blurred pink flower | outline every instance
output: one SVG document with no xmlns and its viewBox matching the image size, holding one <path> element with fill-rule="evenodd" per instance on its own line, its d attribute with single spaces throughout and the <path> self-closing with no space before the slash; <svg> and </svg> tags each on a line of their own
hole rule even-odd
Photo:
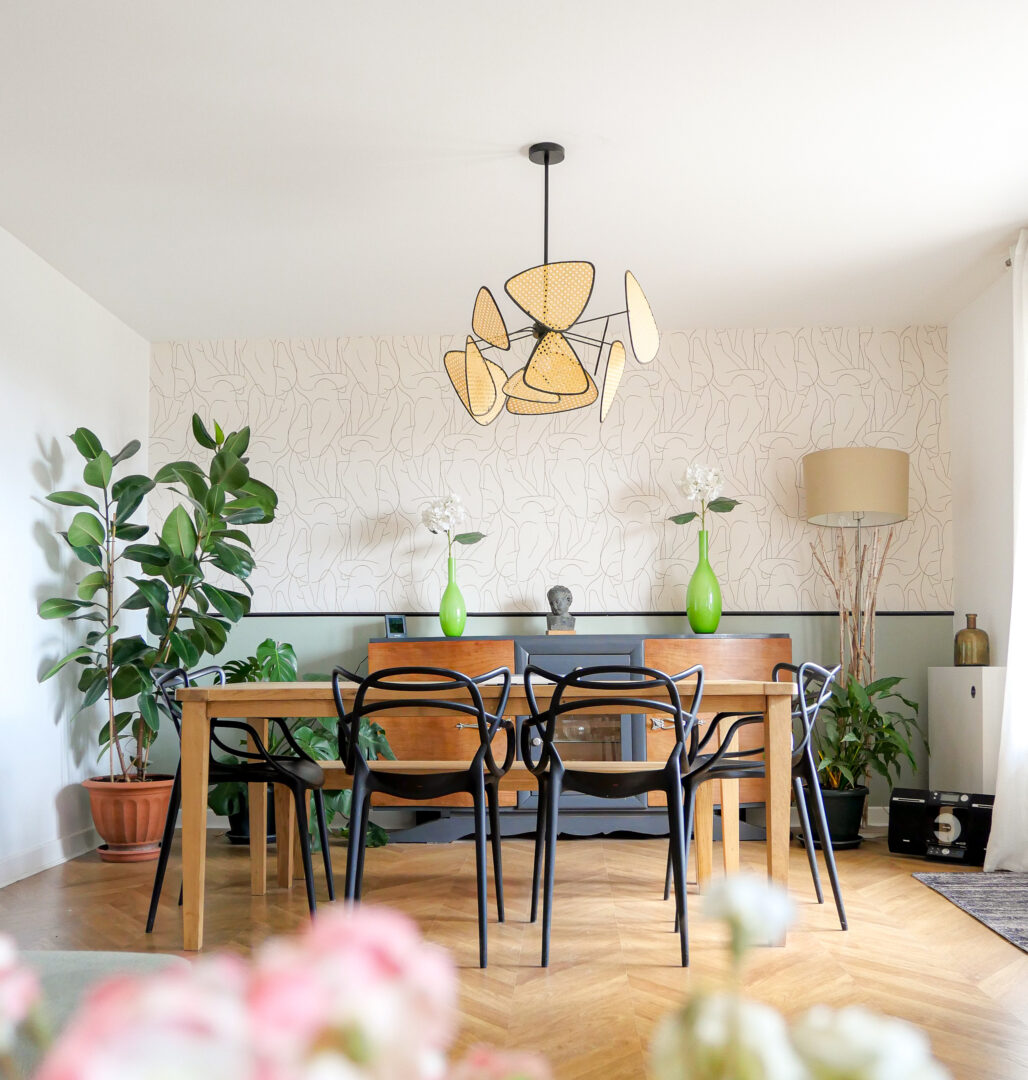
<svg viewBox="0 0 1028 1080">
<path fill-rule="evenodd" d="M 17 1030 L 25 1021 L 39 1002 L 40 994 L 39 980 L 35 973 L 19 961 L 15 941 L 7 935 L 0 934 L 0 1054 L 8 1054 L 13 1046 Z"/>
<path fill-rule="evenodd" d="M 462 1061 L 455 1066 L 448 1075 L 448 1080 L 551 1080 L 552 1074 L 546 1061 L 538 1055 L 515 1051 L 502 1051 L 480 1045 L 471 1049 Z"/>
</svg>

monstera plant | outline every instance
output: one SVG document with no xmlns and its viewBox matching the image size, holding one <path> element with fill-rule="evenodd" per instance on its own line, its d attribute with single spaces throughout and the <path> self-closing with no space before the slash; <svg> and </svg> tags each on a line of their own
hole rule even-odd
<svg viewBox="0 0 1028 1080">
<path fill-rule="evenodd" d="M 83 709 L 105 699 L 108 713 L 99 735 L 101 754 L 108 756 L 107 776 L 86 782 L 100 835 L 110 832 L 98 818 L 97 800 L 132 787 L 135 798 L 159 798 L 140 790 L 142 783 L 157 784 L 150 774 L 150 752 L 160 724 L 154 679 L 170 667 L 195 667 L 203 654 L 214 655 L 224 648 L 228 631 L 250 608 L 250 590 L 246 580 L 255 565 L 244 526 L 272 521 L 278 499 L 270 487 L 250 475 L 246 454 L 250 436 L 248 427 L 226 434 L 216 422 L 212 436 L 198 415 L 192 416 L 192 434 L 207 462 L 176 461 L 161 467 L 153 477 L 127 472 L 115 479 L 118 466 L 134 457 L 141 445 L 135 439 L 112 456 L 92 431 L 80 426 L 70 438 L 85 460 L 82 477 L 87 491 L 61 490 L 47 496 L 51 502 L 77 510 L 61 536 L 87 569 L 72 597 L 47 598 L 38 609 L 42 618 L 81 621 L 86 631 L 80 644 L 50 668 L 41 679 L 52 678 L 68 664 L 76 664 Z M 153 489 L 171 496 L 174 504 L 154 533 L 132 519 Z M 146 634 L 121 632 L 126 612 L 145 611 Z M 156 808 L 147 816 L 157 820 L 155 837 L 141 841 L 154 855 L 164 816 Z M 108 856 L 118 853 L 128 841 L 108 835 Z"/>
</svg>

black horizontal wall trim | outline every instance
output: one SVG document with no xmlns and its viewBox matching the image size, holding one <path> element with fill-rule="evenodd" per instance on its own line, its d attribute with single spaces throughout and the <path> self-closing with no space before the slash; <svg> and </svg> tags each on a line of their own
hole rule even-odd
<svg viewBox="0 0 1028 1080">
<path fill-rule="evenodd" d="M 389 611 L 289 611 L 249 612 L 245 618 L 296 618 L 383 617 L 387 615 L 401 615 L 411 617 L 437 617 L 438 611 Z M 801 611 L 757 611 L 722 611 L 722 617 L 838 617 L 839 612 L 835 610 Z M 686 617 L 685 611 L 610 611 L 594 612 L 577 610 L 570 613 L 577 617 Z M 484 617 L 495 618 L 540 618 L 552 613 L 548 611 L 531 612 L 513 611 L 497 611 L 493 612 L 468 612 L 468 618 Z M 883 611 L 876 612 L 877 617 L 903 617 L 954 616 L 953 610 L 905 611 Z"/>
</svg>

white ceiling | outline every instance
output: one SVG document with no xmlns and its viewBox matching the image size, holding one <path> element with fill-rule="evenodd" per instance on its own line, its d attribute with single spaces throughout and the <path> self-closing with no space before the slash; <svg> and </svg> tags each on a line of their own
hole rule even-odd
<svg viewBox="0 0 1028 1080">
<path fill-rule="evenodd" d="M 639 276 L 662 327 L 943 322 L 1000 273 L 1005 248 L 1028 218 L 1028 4 L 1021 0 L 708 1 L 464 0 L 348 2 L 337 0 L 4 0 L 0 7 L 0 223 L 147 338 L 465 332 L 477 288 L 487 282 L 499 296 L 506 277 L 541 260 L 542 172 L 523 155 L 529 142 L 546 138 L 566 144 L 569 159 L 551 173 L 551 258 L 591 258 L 599 270 L 592 310 L 615 306 L 626 266 Z"/>
</svg>

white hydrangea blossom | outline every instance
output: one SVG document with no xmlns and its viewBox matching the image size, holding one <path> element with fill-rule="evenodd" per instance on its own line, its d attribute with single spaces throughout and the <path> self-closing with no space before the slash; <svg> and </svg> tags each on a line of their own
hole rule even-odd
<svg viewBox="0 0 1028 1080">
<path fill-rule="evenodd" d="M 773 1007 L 729 994 L 723 993 L 695 997 L 681 1010 L 665 1017 L 657 1026 L 650 1046 L 653 1075 L 659 1080 L 724 1080 L 729 1077 L 750 1080 L 808 1080 L 808 1074 L 791 1046 L 785 1021 Z"/>
<path fill-rule="evenodd" d="M 715 499 L 720 495 L 724 482 L 723 474 L 718 468 L 699 463 L 693 463 L 688 468 L 684 478 L 680 481 L 679 486 L 686 498 L 692 501 L 699 501 L 705 504 Z"/>
<path fill-rule="evenodd" d="M 902 1020 L 876 1014 L 860 1006 L 851 1006 L 838 1010 L 819 1005 L 806 1014 L 793 1028 L 793 1044 L 814 1080 L 949 1080 L 950 1074 L 932 1056 L 929 1040 L 920 1029 Z"/>
<path fill-rule="evenodd" d="M 422 512 L 422 521 L 429 530 L 434 533 L 445 533 L 450 534 L 457 531 L 458 527 L 467 519 L 467 513 L 462 501 L 458 495 L 451 493 L 444 497 L 436 499 L 426 505 Z"/>
<path fill-rule="evenodd" d="M 704 899 L 703 911 L 707 917 L 725 922 L 731 930 L 733 951 L 738 957 L 745 949 L 757 944 L 770 944 L 781 940 L 795 917 L 791 899 L 783 889 L 754 874 L 734 874 L 713 881 Z"/>
</svg>

